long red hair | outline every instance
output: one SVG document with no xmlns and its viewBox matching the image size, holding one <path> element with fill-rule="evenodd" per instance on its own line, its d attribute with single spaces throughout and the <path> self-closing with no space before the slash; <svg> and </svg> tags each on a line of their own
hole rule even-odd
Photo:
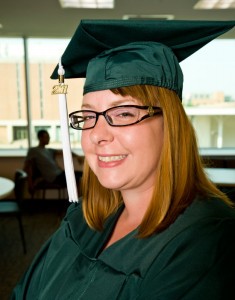
<svg viewBox="0 0 235 300">
<path fill-rule="evenodd" d="M 176 219 L 191 203 L 196 196 L 202 196 L 205 200 L 210 197 L 216 197 L 230 204 L 229 199 L 209 180 L 204 172 L 203 165 L 200 158 L 195 134 L 194 130 L 185 112 L 180 100 L 175 92 L 161 87 L 145 85 L 136 85 L 138 86 L 123 87 L 110 90 L 114 93 L 123 96 L 129 95 L 138 100 L 144 105 L 157 105 L 162 108 L 164 121 L 164 138 L 162 151 L 156 175 L 155 187 L 150 204 L 139 227 L 139 237 L 143 238 L 165 229 L 176 220 Z M 105 189 L 99 182 L 97 178 L 85 161 L 82 185 L 82 192 L 83 198 L 82 203 L 85 218 L 89 226 L 97 230 L 102 230 L 105 220 L 121 206 L 122 202 L 121 192 Z"/>
</svg>

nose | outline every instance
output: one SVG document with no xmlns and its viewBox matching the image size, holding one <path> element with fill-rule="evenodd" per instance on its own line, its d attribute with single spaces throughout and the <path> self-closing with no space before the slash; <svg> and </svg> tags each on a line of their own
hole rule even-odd
<svg viewBox="0 0 235 300">
<path fill-rule="evenodd" d="M 108 124 L 104 116 L 105 115 L 99 115 L 99 117 L 94 128 L 91 129 L 90 134 L 90 138 L 93 144 L 105 144 L 110 142 L 113 141 L 114 136 L 113 135 L 112 131 L 112 127 Z"/>
</svg>

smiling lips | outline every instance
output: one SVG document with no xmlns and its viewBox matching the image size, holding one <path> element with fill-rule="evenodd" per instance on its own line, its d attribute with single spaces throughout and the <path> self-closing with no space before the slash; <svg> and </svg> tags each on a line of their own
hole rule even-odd
<svg viewBox="0 0 235 300">
<path fill-rule="evenodd" d="M 117 155 L 115 156 L 98 156 L 98 159 L 103 162 L 110 162 L 119 161 L 125 158 L 126 158 L 127 155 Z"/>
</svg>

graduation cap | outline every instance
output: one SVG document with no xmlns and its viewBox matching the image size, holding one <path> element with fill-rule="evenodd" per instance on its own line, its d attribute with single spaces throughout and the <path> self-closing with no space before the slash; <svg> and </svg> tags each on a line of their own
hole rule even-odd
<svg viewBox="0 0 235 300">
<path fill-rule="evenodd" d="M 68 118 L 65 94 L 66 92 L 66 87 L 63 82 L 63 78 L 86 78 L 84 89 L 84 94 L 89 92 L 108 89 L 141 84 L 154 85 L 167 88 L 175 91 L 181 99 L 182 96 L 183 76 L 179 63 L 186 58 L 217 37 L 221 35 L 235 26 L 235 21 L 164 21 L 144 20 L 140 21 L 124 20 L 82 20 L 61 58 L 60 62 L 54 71 L 51 77 L 53 79 L 60 78 L 60 86 L 55 93 L 59 94 L 59 100 L 61 124 L 61 131 L 64 156 L 64 163 L 69 196 L 69 200 L 74 202 L 78 201 L 73 164 L 71 153 L 68 128 Z"/>
<path fill-rule="evenodd" d="M 82 20 L 66 49 L 61 59 L 62 64 L 65 70 L 65 78 L 86 78 L 84 89 L 84 93 L 124 86 L 140 84 L 150 84 L 165 87 L 176 91 L 180 98 L 182 97 L 183 76 L 179 63 L 186 58 L 217 37 L 221 35 L 235 26 L 235 21 L 183 21 L 173 20 L 167 21 L 141 20 L 137 21 L 129 20 Z M 54 79 L 58 78 L 58 65 L 51 77 Z"/>
</svg>

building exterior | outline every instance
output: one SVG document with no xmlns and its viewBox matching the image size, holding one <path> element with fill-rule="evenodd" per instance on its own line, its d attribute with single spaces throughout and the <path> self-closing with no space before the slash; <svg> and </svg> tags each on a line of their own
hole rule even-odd
<svg viewBox="0 0 235 300">
<path fill-rule="evenodd" d="M 37 131 L 40 129 L 46 129 L 50 132 L 51 139 L 50 143 L 55 147 L 61 147 L 61 139 L 59 113 L 57 96 L 51 94 L 52 88 L 57 82 L 49 78 L 56 64 L 55 56 L 50 53 L 45 54 L 39 49 L 34 51 L 38 54 L 30 58 L 26 65 L 24 56 L 19 54 L 24 51 L 17 46 L 9 48 L 0 45 L 0 74 L 2 74 L 0 82 L 0 149 L 25 149 L 37 143 Z M 194 126 L 197 134 L 199 146 L 205 148 L 209 147 L 216 148 L 235 147 L 235 100 L 232 95 L 228 95 L 223 91 L 215 91 L 211 93 L 195 93 L 188 95 L 183 100 L 186 111 Z M 68 112 L 79 110 L 82 98 L 83 79 L 70 79 L 65 82 L 69 85 L 67 98 Z M 80 131 L 70 130 L 70 139 L 73 148 L 80 148 Z"/>
</svg>

